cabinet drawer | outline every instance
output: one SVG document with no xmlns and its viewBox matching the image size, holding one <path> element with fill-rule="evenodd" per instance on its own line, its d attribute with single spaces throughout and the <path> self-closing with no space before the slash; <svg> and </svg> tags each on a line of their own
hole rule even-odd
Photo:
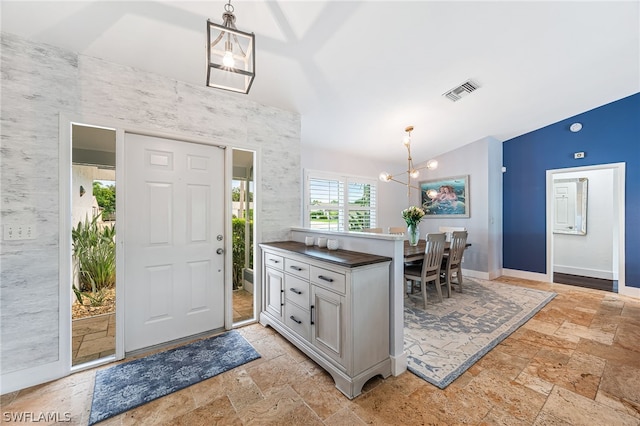
<svg viewBox="0 0 640 426">
<path fill-rule="evenodd" d="M 283 270 L 284 266 L 284 258 L 281 256 L 276 255 L 268 252 L 267 251 L 264 255 L 265 262 L 265 266 L 270 267 L 276 269 Z"/>
<path fill-rule="evenodd" d="M 312 283 L 344 294 L 346 289 L 345 278 L 344 274 L 329 270 L 317 267 L 312 265 L 311 268 L 311 281 Z"/>
<path fill-rule="evenodd" d="M 285 324 L 292 330 L 309 342 L 311 338 L 311 332 L 310 315 L 309 311 L 301 308 L 291 303 L 287 303 L 285 306 Z"/>
<path fill-rule="evenodd" d="M 309 282 L 293 276 L 285 275 L 285 296 L 288 301 L 291 301 L 304 308 L 308 308 L 310 302 L 309 287 Z"/>
<path fill-rule="evenodd" d="M 309 264 L 292 259 L 286 258 L 284 260 L 284 267 L 286 272 L 297 276 L 304 279 L 309 279 L 309 274 L 310 268 Z"/>
</svg>

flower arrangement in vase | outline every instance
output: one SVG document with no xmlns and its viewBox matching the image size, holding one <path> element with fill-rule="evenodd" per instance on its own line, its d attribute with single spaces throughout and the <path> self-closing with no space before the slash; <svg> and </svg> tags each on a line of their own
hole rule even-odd
<svg viewBox="0 0 640 426">
<path fill-rule="evenodd" d="M 409 238 L 409 244 L 412 246 L 417 246 L 419 239 L 419 229 L 418 225 L 419 223 L 425 215 L 424 209 L 414 206 L 410 206 L 410 207 L 402 211 L 402 216 L 405 221 L 407 225 L 407 229 Z"/>
</svg>

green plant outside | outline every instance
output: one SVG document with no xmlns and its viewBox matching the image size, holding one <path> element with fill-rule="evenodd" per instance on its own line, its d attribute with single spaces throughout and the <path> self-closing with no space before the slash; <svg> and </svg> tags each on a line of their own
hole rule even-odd
<svg viewBox="0 0 640 426">
<path fill-rule="evenodd" d="M 116 211 L 116 189 L 114 185 L 103 186 L 100 182 L 94 180 L 93 185 L 93 194 L 96 198 L 97 203 L 102 210 L 103 220 L 114 220 Z"/>
<path fill-rule="evenodd" d="M 79 288 L 73 288 L 76 296 L 80 302 L 84 292 L 92 292 L 94 296 L 90 297 L 92 304 L 101 302 L 101 295 L 104 289 L 112 287 L 115 283 L 116 260 L 115 251 L 115 224 L 101 226 L 98 222 L 100 215 L 96 215 L 90 221 L 88 217 L 72 229 L 73 256 L 76 262 L 78 276 Z"/>
<path fill-rule="evenodd" d="M 251 255 L 253 252 L 253 222 L 249 221 L 249 233 L 250 245 L 248 249 L 250 254 L 249 259 L 249 264 L 245 266 L 245 252 L 247 249 L 245 245 L 245 219 L 241 218 L 232 218 L 232 233 L 233 237 L 232 244 L 233 260 L 232 264 L 233 286 L 234 290 L 242 287 L 243 283 L 243 278 L 242 273 L 244 268 L 253 268 L 253 256 Z"/>
</svg>

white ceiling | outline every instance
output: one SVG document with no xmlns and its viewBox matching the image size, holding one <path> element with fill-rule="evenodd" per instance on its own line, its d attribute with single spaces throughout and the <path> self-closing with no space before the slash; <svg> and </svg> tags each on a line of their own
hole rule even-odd
<svg viewBox="0 0 640 426">
<path fill-rule="evenodd" d="M 249 95 L 235 95 L 302 114 L 302 143 L 362 153 L 369 157 L 403 162 L 404 151 L 400 143 L 406 125 L 414 125 L 412 152 L 417 162 L 488 136 L 506 140 L 640 91 L 640 1 L 465 1 L 233 1 L 238 29 L 256 33 L 256 77 Z M 198 85 L 205 86 L 206 19 L 221 22 L 225 1 L 43 1 L 1 1 L 2 30 L 28 38 Z M 470 78 L 482 87 L 454 104 L 441 94 Z"/>
</svg>

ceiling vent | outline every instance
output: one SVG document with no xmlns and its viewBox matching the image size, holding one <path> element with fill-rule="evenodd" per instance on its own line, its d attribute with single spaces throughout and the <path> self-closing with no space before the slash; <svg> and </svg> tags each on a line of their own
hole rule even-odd
<svg viewBox="0 0 640 426">
<path fill-rule="evenodd" d="M 463 97 L 474 91 L 480 87 L 478 84 L 468 79 L 467 81 L 443 94 L 446 97 L 452 101 L 455 102 L 459 100 Z"/>
</svg>

